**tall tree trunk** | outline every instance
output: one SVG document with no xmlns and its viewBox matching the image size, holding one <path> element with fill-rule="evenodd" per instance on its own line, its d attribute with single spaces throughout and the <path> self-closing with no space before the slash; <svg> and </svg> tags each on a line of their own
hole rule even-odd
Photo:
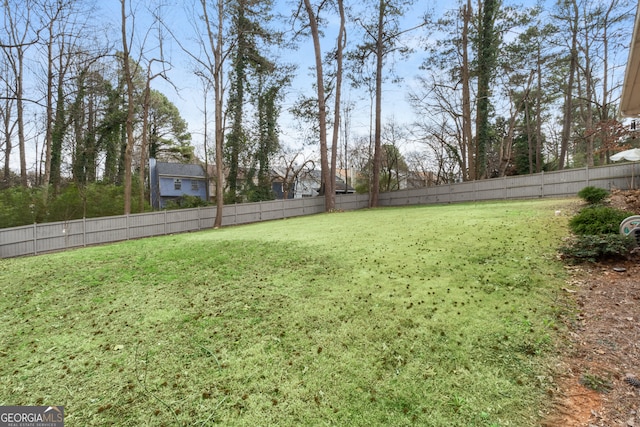
<svg viewBox="0 0 640 427">
<path fill-rule="evenodd" d="M 214 77 L 215 114 L 216 160 L 216 172 L 217 176 L 216 195 L 216 217 L 214 223 L 214 228 L 219 228 L 222 224 L 222 219 L 224 202 L 223 197 L 224 178 L 223 163 L 223 142 L 224 138 L 223 117 L 223 71 L 222 66 L 223 60 L 222 56 L 223 42 L 224 3 L 223 0 L 218 0 L 218 23 L 217 40 L 214 51 L 214 62 L 215 66 Z M 203 4 L 206 0 L 202 0 Z"/>
<path fill-rule="evenodd" d="M 18 131 L 19 154 L 20 166 L 20 182 L 23 187 L 28 187 L 28 182 L 26 160 L 26 151 L 24 121 L 24 108 L 23 95 L 24 73 L 24 52 L 21 46 L 17 48 L 18 72 L 16 78 L 16 107 Z"/>
<path fill-rule="evenodd" d="M 609 81 L 609 29 L 611 14 L 618 5 L 618 1 L 615 0 L 611 2 L 604 16 L 602 41 L 603 47 L 602 56 L 603 67 L 602 76 L 602 106 L 600 112 L 600 122 L 605 123 L 609 121 L 609 98 L 610 94 L 609 89 Z M 604 143 L 610 140 L 611 136 L 611 131 L 609 126 L 601 126 L 600 135 L 600 140 Z M 606 154 L 606 150 L 600 150 L 600 164 L 604 163 Z"/>
<path fill-rule="evenodd" d="M 47 45 L 47 78 L 46 101 L 45 134 L 44 148 L 45 156 L 45 164 L 43 180 L 44 187 L 43 194 L 45 204 L 48 197 L 48 188 L 51 182 L 52 141 L 53 137 L 54 116 L 53 109 L 53 81 L 54 77 L 53 56 L 53 20 L 49 25 L 49 39 Z"/>
<path fill-rule="evenodd" d="M 330 211 L 334 209 L 332 203 L 335 199 L 327 189 L 327 182 L 331 179 L 330 174 L 331 173 L 328 160 L 326 120 L 326 112 L 324 82 L 322 56 L 317 19 L 309 0 L 304 0 L 305 8 L 308 16 L 314 48 L 315 58 L 316 78 L 318 105 L 319 133 L 320 142 L 321 170 L 322 175 L 320 192 L 325 198 L 325 210 Z"/>
<path fill-rule="evenodd" d="M 573 97 L 574 81 L 578 63 L 577 37 L 578 29 L 578 8 L 575 0 L 570 3 L 573 7 L 574 16 L 573 14 L 570 24 L 571 34 L 571 40 L 569 64 L 569 70 L 567 76 L 563 113 L 563 123 L 561 137 L 560 157 L 558 163 L 558 170 L 564 170 L 570 140 L 573 108 Z"/>
<path fill-rule="evenodd" d="M 594 166 L 594 142 L 595 136 L 593 120 L 593 107 L 594 103 L 593 94 L 593 78 L 591 64 L 591 41 L 589 33 L 589 23 L 585 22 L 584 37 L 584 46 L 580 49 L 583 53 L 584 59 L 584 79 L 579 79 L 584 81 L 585 90 L 584 94 L 579 91 L 579 97 L 582 98 L 581 108 L 585 129 L 587 134 L 585 135 L 586 143 L 586 165 L 590 167 Z"/>
<path fill-rule="evenodd" d="M 533 145 L 533 138 L 532 133 L 531 124 L 530 103 L 528 97 L 524 106 L 526 128 L 528 155 L 528 167 L 529 165 L 528 173 L 530 174 L 534 173 L 534 158 L 535 148 Z"/>
<path fill-rule="evenodd" d="M 491 105 L 490 98 L 491 93 L 490 86 L 494 69 L 496 50 L 494 23 L 496 14 L 499 6 L 496 0 L 485 0 L 482 10 L 482 20 L 479 37 L 478 62 L 478 75 L 476 131 L 477 142 L 476 143 L 476 170 L 475 179 L 482 179 L 488 177 L 487 166 L 487 152 L 490 141 L 490 134 L 489 113 Z"/>
<path fill-rule="evenodd" d="M 224 203 L 223 197 L 224 193 L 223 148 L 224 131 L 223 124 L 223 97 L 224 93 L 223 78 L 223 35 L 224 13 L 224 0 L 216 0 L 217 12 L 217 32 L 212 28 L 207 5 L 207 0 L 200 0 L 200 4 L 202 9 L 202 18 L 206 28 L 206 34 L 208 46 L 202 46 L 206 49 L 209 49 L 207 58 L 213 57 L 213 63 L 209 62 L 204 64 L 209 74 L 206 78 L 208 84 L 213 84 L 214 100 L 214 125 L 215 147 L 216 189 L 216 214 L 214 222 L 214 229 L 220 228 L 222 224 L 222 219 Z"/>
<path fill-rule="evenodd" d="M 5 10 L 5 32 L 8 37 L 9 43 L 3 44 L 2 48 L 7 59 L 13 79 L 15 77 L 14 87 L 12 87 L 13 97 L 15 97 L 16 119 L 16 124 L 17 128 L 20 171 L 20 184 L 24 187 L 28 187 L 28 182 L 26 160 L 26 144 L 24 114 L 24 69 L 25 51 L 33 42 L 26 41 L 31 23 L 31 14 L 33 7 L 33 3 L 26 1 L 22 4 L 5 2 L 4 6 Z M 21 6 L 20 11 L 25 13 L 19 17 L 18 6 Z"/>
<path fill-rule="evenodd" d="M 237 12 L 235 28 L 237 35 L 236 53 L 233 58 L 233 67 L 231 81 L 231 86 L 228 103 L 228 107 L 230 111 L 231 126 L 229 134 L 227 136 L 227 157 L 229 171 L 227 177 L 227 202 L 237 203 L 238 184 L 239 164 L 240 152 L 244 142 L 244 116 L 245 88 L 247 60 L 247 32 L 251 30 L 246 27 L 248 23 L 245 14 L 246 2 L 240 1 L 236 6 Z"/>
<path fill-rule="evenodd" d="M 536 104 L 536 121 L 535 144 L 535 172 L 538 173 L 542 171 L 542 104 L 542 67 L 541 48 L 538 44 L 537 53 L 537 60 L 536 69 L 537 79 Z"/>
<path fill-rule="evenodd" d="M 343 51 L 346 40 L 345 23 L 345 13 L 343 0 L 337 0 L 340 17 L 340 25 L 337 40 L 336 65 L 336 82 L 334 108 L 334 119 L 332 140 L 331 161 L 331 178 L 328 183 L 329 185 L 327 191 L 329 191 L 332 198 L 331 205 L 335 207 L 336 179 L 336 172 L 337 152 L 339 140 L 341 117 L 341 100 L 343 69 Z M 348 173 L 345 169 L 345 175 Z"/>
<path fill-rule="evenodd" d="M 380 0 L 378 10 L 378 20 L 376 42 L 376 50 L 375 103 L 375 118 L 374 141 L 373 172 L 373 181 L 371 190 L 370 207 L 377 207 L 379 198 L 380 174 L 382 156 L 381 137 L 382 85 L 382 76 L 384 53 L 384 27 L 383 29 L 386 4 L 384 0 Z"/>
<path fill-rule="evenodd" d="M 134 140 L 134 116 L 135 112 L 134 95 L 134 84 L 130 61 L 130 55 L 127 35 L 126 20 L 126 8 L 125 6 L 126 0 L 120 0 L 121 4 L 121 24 L 123 52 L 123 71 L 127 92 L 126 142 L 123 144 L 124 152 L 123 167 L 124 171 L 124 215 L 131 214 L 132 178 L 132 159 Z"/>
<path fill-rule="evenodd" d="M 5 98 L 3 108 L 2 115 L 4 155 L 3 184 L 0 188 L 9 187 L 11 184 L 11 176 L 10 163 L 12 147 L 12 136 L 14 129 L 14 124 L 12 123 L 13 99 L 11 96 L 10 89 L 7 87 L 4 94 Z"/>
<path fill-rule="evenodd" d="M 469 42 L 469 31 L 472 13 L 471 0 L 467 0 L 467 4 L 463 8 L 462 47 L 462 64 L 461 71 L 462 101 L 462 127 L 461 160 L 462 177 L 464 181 L 475 178 L 476 173 L 474 140 L 472 134 L 471 99 L 470 92 L 470 80 Z"/>
<path fill-rule="evenodd" d="M 87 183 L 95 183 L 97 179 L 96 162 L 97 151 L 96 142 L 96 106 L 95 97 L 92 93 L 88 98 L 87 111 L 87 124 L 86 133 L 84 138 L 85 144 L 86 168 L 85 175 Z"/>
<path fill-rule="evenodd" d="M 138 187 L 138 212 L 144 212 L 145 192 L 146 164 L 148 155 L 147 154 L 149 141 L 149 120 L 150 98 L 150 83 L 151 79 L 150 72 L 150 63 L 147 72 L 147 76 L 144 93 L 143 104 L 143 119 L 142 134 L 140 152 L 139 186 Z"/>
<path fill-rule="evenodd" d="M 54 120 L 50 137 L 48 157 L 47 161 L 50 163 L 50 178 L 49 182 L 53 187 L 53 193 L 54 197 L 60 192 L 61 180 L 62 152 L 62 144 L 66 128 L 64 93 L 63 90 L 63 77 L 60 71 L 58 81 L 56 107 L 53 119 Z"/>
<path fill-rule="evenodd" d="M 211 197 L 210 190 L 210 182 L 211 180 L 209 166 L 208 131 L 208 122 L 209 118 L 208 111 L 208 90 L 210 86 L 208 81 L 205 79 L 203 79 L 203 84 L 204 88 L 203 93 L 203 118 L 204 122 L 203 137 L 204 159 L 205 165 L 205 180 L 206 194 L 207 202 L 209 202 Z M 155 190 L 150 188 L 150 192 L 153 192 Z"/>
</svg>

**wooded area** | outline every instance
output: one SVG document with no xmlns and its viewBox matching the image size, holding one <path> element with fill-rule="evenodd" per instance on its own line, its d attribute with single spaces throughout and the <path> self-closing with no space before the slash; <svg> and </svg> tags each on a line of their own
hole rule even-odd
<svg viewBox="0 0 640 427">
<path fill-rule="evenodd" d="M 36 199 L 24 204 L 48 210 L 70 186 L 79 193 L 102 188 L 123 198 L 124 214 L 148 210 L 147 159 L 203 164 L 217 184 L 211 198 L 217 203 L 219 219 L 223 204 L 273 199 L 272 168 L 286 169 L 285 183 L 312 163 L 322 170 L 321 189 L 327 211 L 335 209 L 335 177 L 341 170 L 348 184 L 369 195 L 369 206 L 378 206 L 378 192 L 399 189 L 408 182 L 429 185 L 606 164 L 611 153 L 633 146 L 635 123 L 623 123 L 619 111 L 619 100 L 636 4 L 628 0 L 599 1 L 559 0 L 536 5 L 487 0 L 430 6 L 411 0 L 300 0 L 295 4 L 276 1 L 240 0 L 193 0 L 172 8 L 154 0 L 142 3 L 120 0 L 118 9 L 94 12 L 104 5 L 87 0 L 8 0 L 2 4 L 4 32 L 0 40 L 0 115 L 2 123 L 0 208 L 9 210 L 16 191 Z M 200 123 L 188 123 L 172 100 L 180 96 L 178 65 L 185 65 L 201 90 Z M 399 117 L 384 108 L 389 91 L 403 92 L 413 108 L 413 117 Z M 368 132 L 353 132 L 354 104 L 368 104 Z M 282 112 L 295 118 L 296 144 L 282 142 Z M 303 69 L 300 46 L 313 46 L 313 69 Z M 305 91 L 292 91 L 294 79 L 311 74 Z"/>
</svg>

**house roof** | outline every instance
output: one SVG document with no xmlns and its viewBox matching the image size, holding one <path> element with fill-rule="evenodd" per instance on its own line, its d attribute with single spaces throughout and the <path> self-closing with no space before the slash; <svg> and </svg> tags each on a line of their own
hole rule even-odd
<svg viewBox="0 0 640 427">
<path fill-rule="evenodd" d="M 635 24 L 629 50 L 629 55 L 626 68 L 621 103 L 621 111 L 623 115 L 628 117 L 640 115 L 640 13 L 636 10 Z"/>
<path fill-rule="evenodd" d="M 338 193 L 354 193 L 355 189 L 341 180 L 336 180 L 335 187 L 335 192 Z"/>
<path fill-rule="evenodd" d="M 204 179 L 205 177 L 204 169 L 201 165 L 193 164 L 167 163 L 157 162 L 157 169 L 158 175 L 163 176 L 198 178 Z"/>
<path fill-rule="evenodd" d="M 340 177 L 336 175 L 335 178 L 335 193 L 351 193 L 355 192 L 355 189 L 349 185 L 346 184 L 344 180 Z M 308 172 L 307 172 L 301 176 L 301 179 L 313 182 L 318 186 L 315 190 L 319 189 L 321 181 L 321 171 L 317 170 L 313 170 Z"/>
</svg>

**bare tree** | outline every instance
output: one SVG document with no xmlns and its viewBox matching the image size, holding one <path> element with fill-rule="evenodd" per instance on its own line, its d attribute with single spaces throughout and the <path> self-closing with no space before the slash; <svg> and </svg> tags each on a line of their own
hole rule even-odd
<svg viewBox="0 0 640 427">
<path fill-rule="evenodd" d="M 158 77 L 162 77 L 165 81 L 169 81 L 167 74 L 170 65 L 164 57 L 164 51 L 163 46 L 164 40 L 161 23 L 163 19 L 160 8 L 152 12 L 153 22 L 149 28 L 148 36 L 152 31 L 156 31 L 157 48 L 152 51 L 159 53 L 156 57 L 140 59 L 146 61 L 145 83 L 142 100 L 142 120 L 143 118 L 139 171 L 140 176 L 139 183 L 139 188 L 138 209 L 141 213 L 144 210 L 146 165 L 148 155 L 149 139 L 149 117 L 151 105 L 151 82 Z M 159 64 L 161 68 L 154 72 L 154 64 Z M 145 50 L 141 48 L 141 53 Z"/>
<path fill-rule="evenodd" d="M 45 156 L 44 175 L 42 181 L 44 188 L 43 194 L 46 200 L 48 192 L 48 186 L 52 183 L 54 196 L 60 191 L 63 156 L 63 140 L 71 121 L 68 117 L 65 88 L 69 80 L 73 65 L 87 59 L 82 48 L 83 39 L 87 38 L 86 22 L 82 22 L 80 4 L 69 1 L 45 0 L 42 4 L 42 19 L 47 22 L 44 41 L 47 61 L 46 77 L 45 112 L 45 135 L 44 150 Z M 88 62 L 95 61 L 92 57 Z"/>
<path fill-rule="evenodd" d="M 463 180 L 468 180 L 471 167 L 473 160 L 470 155 L 472 139 L 467 132 L 471 132 L 471 121 L 466 118 L 464 104 L 466 97 L 462 95 L 461 85 L 447 80 L 448 76 L 441 74 L 420 77 L 422 87 L 419 92 L 410 94 L 410 101 L 418 113 L 413 132 L 417 140 L 423 143 L 435 158 L 439 182 L 449 182 L 447 177 L 453 169 L 459 173 Z M 470 106 L 467 112 L 471 114 Z"/>
<path fill-rule="evenodd" d="M 224 177 L 223 162 L 224 124 L 223 126 L 224 73 L 223 66 L 226 55 L 224 47 L 224 19 L 225 5 L 223 0 L 215 0 L 211 6 L 206 0 L 200 0 L 203 21 L 206 31 L 204 37 L 201 41 L 201 45 L 205 50 L 205 59 L 191 55 L 202 67 L 213 87 L 214 105 L 215 162 L 216 170 L 216 215 L 213 228 L 218 228 L 222 225 Z M 210 13 L 212 5 L 216 13 L 215 21 L 210 18 Z"/>
<path fill-rule="evenodd" d="M 327 144 L 327 120 L 326 101 L 322 52 L 320 41 L 320 32 L 318 26 L 318 18 L 317 13 L 311 4 L 310 0 L 304 0 L 304 7 L 306 11 L 314 47 L 315 61 L 316 83 L 318 116 L 319 128 L 319 143 L 321 162 L 321 169 L 322 177 L 321 181 L 320 194 L 325 196 L 325 211 L 333 210 L 335 201 L 335 193 L 332 191 L 335 178 L 331 176 L 331 170 L 329 166 Z"/>
<path fill-rule="evenodd" d="M 576 0 L 571 0 L 561 4 L 565 7 L 561 9 L 559 18 L 563 20 L 566 24 L 566 28 L 569 32 L 570 39 L 569 50 L 569 68 L 566 77 L 566 82 L 564 86 L 564 98 L 561 139 L 560 152 L 558 163 L 559 171 L 565 167 L 571 134 L 575 83 L 574 85 L 578 66 L 578 36 L 579 12 Z"/>
<path fill-rule="evenodd" d="M 383 126 L 381 137 L 382 143 L 382 157 L 381 161 L 382 177 L 380 181 L 380 186 L 383 191 L 392 191 L 402 189 L 402 182 L 407 171 L 407 164 L 399 148 L 406 143 L 407 135 L 406 130 L 402 127 L 392 118 Z"/>
<path fill-rule="evenodd" d="M 34 1 L 30 0 L 22 1 L 4 1 L 3 6 L 5 34 L 7 38 L 1 45 L 11 73 L 14 85 L 11 89 L 11 97 L 15 98 L 16 119 L 17 129 L 21 184 L 26 187 L 29 183 L 27 179 L 25 121 L 24 117 L 25 109 L 24 87 L 25 73 L 25 59 L 26 51 L 38 41 L 38 34 L 33 31 L 33 17 Z"/>
<path fill-rule="evenodd" d="M 4 55 L 0 60 L 0 82 L 2 82 L 2 107 L 0 107 L 0 119 L 2 123 L 2 144 L 4 148 L 4 163 L 2 181 L 2 188 L 11 186 L 11 175 L 10 162 L 13 145 L 12 139 L 18 122 L 13 119 L 16 100 L 13 96 L 12 88 L 15 88 L 14 75 L 10 71 L 10 67 Z"/>
<path fill-rule="evenodd" d="M 328 182 L 330 185 L 328 190 L 330 193 L 331 201 L 330 205 L 333 210 L 335 207 L 335 195 L 336 191 L 335 186 L 336 173 L 337 151 L 339 139 L 341 116 L 341 101 L 343 74 L 343 52 L 346 42 L 346 33 L 345 24 L 346 18 L 343 0 L 337 0 L 340 19 L 340 24 L 337 38 L 336 59 L 336 78 L 335 87 L 334 110 L 333 133 L 332 142 L 331 167 L 330 176 Z"/>
<path fill-rule="evenodd" d="M 471 93 L 471 80 L 470 57 L 469 52 L 470 48 L 469 33 L 471 24 L 472 12 L 471 0 L 467 0 L 467 2 L 462 9 L 462 25 L 461 38 L 462 36 L 460 51 L 462 63 L 460 69 L 460 82 L 462 89 L 462 129 L 460 149 L 461 151 L 461 168 L 463 175 L 463 179 L 473 179 L 476 175 L 476 167 L 475 158 L 471 154 L 476 152 L 474 139 L 472 134 Z"/>
<path fill-rule="evenodd" d="M 127 0 L 120 0 L 121 6 L 121 30 L 123 53 L 122 52 L 123 70 L 123 76 L 126 87 L 127 111 L 126 122 L 126 140 L 124 152 L 124 214 L 131 214 L 132 176 L 132 165 L 133 147 L 135 142 L 134 133 L 135 110 L 134 77 L 135 70 L 132 71 L 130 51 L 131 41 L 128 33 L 127 24 Z"/>
<path fill-rule="evenodd" d="M 140 150 L 140 171 L 139 204 L 138 209 L 143 211 L 144 203 L 144 185 L 145 167 L 147 159 L 149 114 L 151 101 L 151 81 L 158 77 L 162 77 L 168 80 L 167 75 L 168 64 L 163 55 L 163 39 L 160 13 L 158 9 L 151 11 L 152 21 L 139 47 L 140 56 L 134 59 L 131 52 L 133 38 L 136 33 L 135 22 L 135 17 L 129 3 L 129 7 L 132 18 L 132 25 L 130 35 L 127 22 L 127 0 L 121 0 L 122 59 L 123 67 L 122 73 L 126 89 L 126 142 L 124 146 L 124 208 L 125 214 L 131 213 L 133 158 L 135 139 L 136 106 L 138 102 L 137 95 L 137 77 L 144 74 L 144 87 L 141 101 L 142 105 L 142 134 Z M 158 44 L 153 49 L 146 46 L 150 35 L 153 31 L 157 31 L 156 40 Z M 154 64 L 160 64 L 160 70 L 154 71 Z M 146 70 L 142 73 L 142 62 L 146 62 Z M 154 53 L 147 58 L 147 50 Z"/>
<path fill-rule="evenodd" d="M 176 34 L 165 24 L 165 28 L 169 31 L 184 53 L 188 55 L 196 65 L 194 73 L 209 87 L 213 89 L 214 107 L 215 172 L 216 190 L 216 215 L 213 228 L 219 228 L 222 224 L 222 218 L 224 203 L 224 178 L 223 149 L 225 133 L 224 122 L 224 95 L 225 91 L 224 78 L 224 66 L 230 51 L 229 46 L 233 41 L 225 36 L 226 10 L 224 0 L 198 0 L 198 6 L 192 11 L 193 17 L 192 24 L 197 42 L 202 52 L 194 52 L 186 46 Z M 203 28 L 198 27 L 198 23 L 202 23 Z"/>
<path fill-rule="evenodd" d="M 375 12 L 370 23 L 357 18 L 366 36 L 359 46 L 355 57 L 358 63 L 364 63 L 371 57 L 375 63 L 375 114 L 373 168 L 372 175 L 373 182 L 370 188 L 370 207 L 378 206 L 380 172 L 382 157 L 381 135 L 382 131 L 382 88 L 384 79 L 383 70 L 385 62 L 389 55 L 395 52 L 407 53 L 411 50 L 402 43 L 401 39 L 404 34 L 426 25 L 426 18 L 416 26 L 405 29 L 400 29 L 400 19 L 413 1 L 378 0 L 375 6 Z"/>
<path fill-rule="evenodd" d="M 293 190 L 296 183 L 301 175 L 309 173 L 315 169 L 315 164 L 312 159 L 307 159 L 303 153 L 299 151 L 293 151 L 282 147 L 277 163 L 282 170 L 282 183 L 283 199 L 287 199 L 291 190 Z"/>
</svg>

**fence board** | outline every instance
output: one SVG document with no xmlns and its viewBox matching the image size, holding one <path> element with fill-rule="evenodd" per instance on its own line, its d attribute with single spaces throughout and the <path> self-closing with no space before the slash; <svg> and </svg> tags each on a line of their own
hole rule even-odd
<svg viewBox="0 0 640 427">
<path fill-rule="evenodd" d="M 127 237 L 132 239 L 162 235 L 167 233 L 166 223 L 167 211 L 161 211 L 159 212 L 154 212 L 146 214 L 138 214 L 129 216 L 129 227 L 130 229 Z"/>
<path fill-rule="evenodd" d="M 4 258 L 28 254 L 32 254 L 36 253 L 36 238 L 35 240 L 36 224 L 5 229 L 0 231 L 0 258 Z"/>
<path fill-rule="evenodd" d="M 85 241 L 87 245 L 102 244 L 117 241 L 127 240 L 128 236 L 127 229 L 127 216 L 120 216 L 87 219 L 85 223 L 86 229 L 86 236 Z"/>
<path fill-rule="evenodd" d="M 172 234 L 186 232 L 196 231 L 200 229 L 199 215 L 200 211 L 197 207 L 193 209 L 189 209 L 166 211 L 166 234 Z"/>
</svg>

